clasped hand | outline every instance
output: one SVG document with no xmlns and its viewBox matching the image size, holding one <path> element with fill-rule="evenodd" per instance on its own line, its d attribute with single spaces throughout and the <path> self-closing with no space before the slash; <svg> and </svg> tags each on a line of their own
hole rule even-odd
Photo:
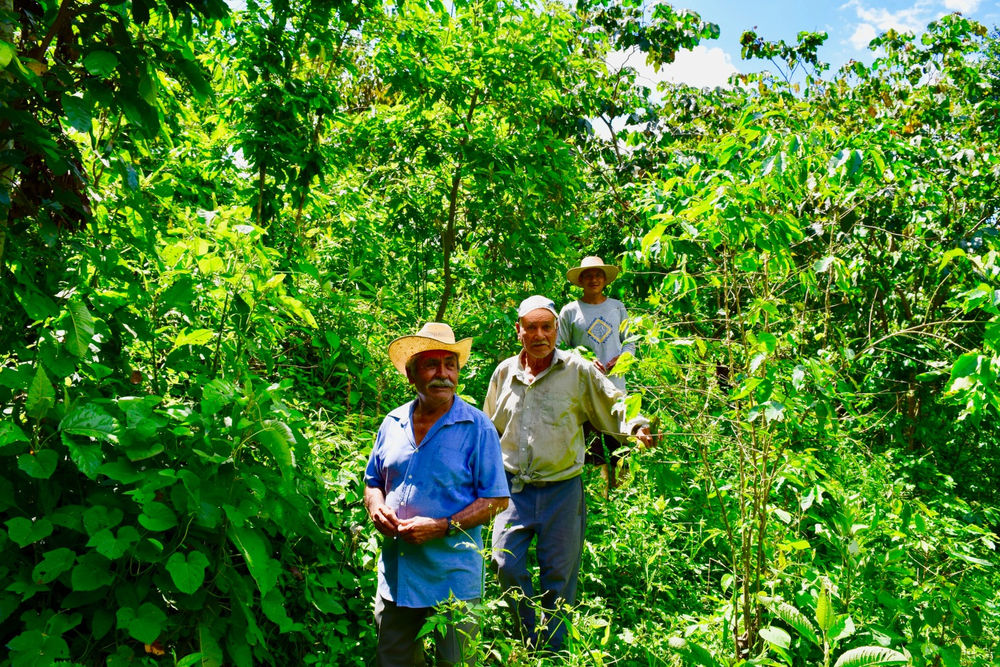
<svg viewBox="0 0 1000 667">
<path fill-rule="evenodd" d="M 418 516 L 408 519 L 399 519 L 395 513 L 389 506 L 382 504 L 373 511 L 371 517 L 374 524 L 379 532 L 388 537 L 399 537 L 410 544 L 421 544 L 429 540 L 442 536 L 441 520 Z"/>
</svg>

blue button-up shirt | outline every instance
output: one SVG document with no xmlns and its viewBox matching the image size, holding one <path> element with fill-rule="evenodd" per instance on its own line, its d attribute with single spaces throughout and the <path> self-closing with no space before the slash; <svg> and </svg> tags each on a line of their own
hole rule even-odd
<svg viewBox="0 0 1000 667">
<path fill-rule="evenodd" d="M 496 429 L 486 415 L 456 396 L 451 407 L 431 428 L 418 447 L 415 443 L 412 426 L 412 413 L 415 401 L 399 407 L 388 414 L 379 429 L 365 474 L 366 485 L 383 489 L 387 505 L 402 519 L 418 516 L 441 518 L 457 513 L 479 498 L 509 497 Z M 431 540 L 420 545 L 409 544 L 399 538 L 385 538 L 378 566 L 378 594 L 403 607 L 431 607 L 449 598 L 451 592 L 458 599 L 468 600 L 481 597 L 483 570 L 481 527 L 475 526 L 452 536 Z"/>
</svg>

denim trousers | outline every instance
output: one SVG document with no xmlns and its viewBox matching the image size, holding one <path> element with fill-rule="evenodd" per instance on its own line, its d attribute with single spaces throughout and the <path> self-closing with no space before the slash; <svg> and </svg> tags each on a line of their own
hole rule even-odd
<svg viewBox="0 0 1000 667">
<path fill-rule="evenodd" d="M 523 640 L 537 647 L 557 651 L 562 648 L 567 630 L 567 620 L 560 608 L 562 604 L 572 605 L 575 601 L 586 523 L 586 514 L 582 478 L 578 476 L 568 480 L 540 485 L 526 484 L 522 490 L 512 494 L 507 508 L 497 516 L 493 530 L 492 558 L 502 589 L 521 593 L 511 596 L 517 625 Z M 532 541 L 536 541 L 540 597 L 536 599 L 529 564 L 528 554 Z M 541 618 L 536 618 L 536 606 L 541 609 Z"/>
</svg>

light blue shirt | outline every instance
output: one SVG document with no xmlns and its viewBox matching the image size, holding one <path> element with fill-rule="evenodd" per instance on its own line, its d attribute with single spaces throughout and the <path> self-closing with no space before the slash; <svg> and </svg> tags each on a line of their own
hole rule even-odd
<svg viewBox="0 0 1000 667">
<path fill-rule="evenodd" d="M 604 364 L 626 352 L 635 355 L 635 345 L 631 342 L 623 344 L 628 335 L 627 323 L 629 314 L 620 300 L 607 298 L 600 304 L 589 304 L 579 300 L 568 303 L 561 309 L 558 322 L 558 331 L 557 346 L 565 344 L 572 348 L 584 346 L 592 350 L 599 361 Z M 609 378 L 613 384 L 624 392 L 626 388 L 624 377 L 612 374 Z"/>
<path fill-rule="evenodd" d="M 431 428 L 418 447 L 415 443 L 412 426 L 413 401 L 391 411 L 380 426 L 365 474 L 366 485 L 383 489 L 387 505 L 402 519 L 418 516 L 441 518 L 457 513 L 479 498 L 509 497 L 497 431 L 486 415 L 456 396 L 450 409 Z M 378 594 L 402 607 L 431 607 L 449 598 L 452 592 L 457 599 L 467 600 L 482 597 L 483 567 L 481 527 L 475 526 L 453 536 L 430 540 L 421 545 L 409 544 L 399 538 L 383 538 L 382 552 L 378 565 Z"/>
</svg>

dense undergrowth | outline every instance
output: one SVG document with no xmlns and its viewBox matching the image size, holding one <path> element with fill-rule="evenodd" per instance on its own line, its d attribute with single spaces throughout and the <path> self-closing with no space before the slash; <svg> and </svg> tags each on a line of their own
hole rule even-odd
<svg viewBox="0 0 1000 667">
<path fill-rule="evenodd" d="M 569 647 L 562 656 L 533 656 L 511 639 L 495 578 L 486 575 L 478 660 L 484 664 L 675 665 L 990 665 L 1000 661 L 998 433 L 1000 351 L 997 180 L 1000 176 L 1000 116 L 996 37 L 958 16 L 943 17 L 920 39 L 888 32 L 876 40 L 877 60 L 829 75 L 815 57 L 817 34 L 789 46 L 746 35 L 746 55 L 806 69 L 802 87 L 762 73 L 723 91 L 670 87 L 658 103 L 627 72 L 608 73 L 603 57 L 610 48 L 637 46 L 656 63 L 719 32 L 694 14 L 596 1 L 576 9 L 458 2 L 453 9 L 403 2 L 395 13 L 361 3 L 252 3 L 238 16 L 213 3 L 92 5 L 86 17 L 45 3 L 5 8 L 0 56 L 4 71 L 3 225 L 0 229 L 0 640 L 7 650 L 0 665 L 366 665 L 374 645 L 372 610 L 378 542 L 360 503 L 362 470 L 381 416 L 411 395 L 384 355 L 388 341 L 436 317 L 477 340 L 459 391 L 478 404 L 495 364 L 516 351 L 512 306 L 531 292 L 572 299 L 562 271 L 590 252 L 623 262 L 626 272 L 612 287 L 632 313 L 641 355 L 620 365 L 660 436 L 657 448 L 630 452 L 624 486 L 605 496 L 597 470 L 587 468 L 588 537 Z M 625 115 L 632 123 L 612 143 L 593 136 L 590 123 Z"/>
</svg>

